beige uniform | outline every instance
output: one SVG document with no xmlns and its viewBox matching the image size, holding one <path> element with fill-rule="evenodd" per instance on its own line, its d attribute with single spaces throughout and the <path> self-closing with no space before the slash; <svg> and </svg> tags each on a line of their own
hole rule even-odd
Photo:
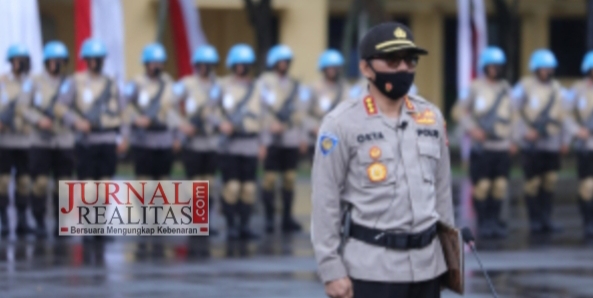
<svg viewBox="0 0 593 298">
<path fill-rule="evenodd" d="M 74 147 L 74 135 L 70 127 L 60 120 L 65 114 L 66 110 L 57 108 L 57 99 L 61 96 L 66 96 L 75 90 L 72 87 L 72 78 L 68 77 L 54 77 L 46 73 L 33 77 L 33 86 L 30 94 L 24 94 L 27 108 L 24 113 L 25 118 L 32 124 L 36 125 L 37 122 L 43 117 L 51 116 L 53 124 L 53 129 L 49 132 L 40 130 L 37 126 L 33 126 L 33 131 L 31 135 L 31 143 L 32 147 L 45 148 L 70 149 Z M 55 103 L 52 108 L 52 100 L 56 97 Z"/>
<path fill-rule="evenodd" d="M 486 129 L 479 125 L 479 118 L 485 116 L 491 112 L 498 97 L 502 95 L 502 100 L 494 113 L 499 120 L 494 125 L 493 131 L 494 135 L 487 136 L 487 140 L 483 143 L 483 148 L 487 150 L 498 151 L 504 151 L 508 150 L 511 144 L 511 133 L 513 117 L 513 112 L 510 97 L 510 85 L 505 81 L 501 81 L 493 83 L 484 78 L 475 80 L 471 85 L 468 96 L 459 100 L 461 110 L 460 123 L 462 128 L 466 133 L 475 128 Z"/>
<path fill-rule="evenodd" d="M 566 115 L 566 108 L 561 85 L 556 81 L 546 84 L 542 83 L 533 76 L 522 79 L 516 86 L 512 92 L 515 113 L 517 113 L 515 125 L 513 129 L 513 137 L 516 143 L 520 144 L 521 148 L 527 148 L 531 145 L 524 138 L 530 127 L 529 123 L 525 121 L 533 122 L 545 108 L 553 93 L 555 100 L 549 113 L 550 118 L 558 122 L 558 125 L 548 124 L 546 128 L 547 137 L 540 136 L 536 142 L 534 148 L 539 150 L 555 152 L 560 150 L 561 145 L 568 145 L 571 139 L 571 130 L 569 119 Z"/>
<path fill-rule="evenodd" d="M 176 105 L 180 110 L 180 114 L 184 116 L 185 120 L 192 125 L 192 119 L 199 120 L 202 124 L 204 131 L 196 134 L 187 141 L 187 148 L 197 152 L 208 152 L 217 150 L 219 143 L 219 137 L 215 130 L 218 123 L 217 119 L 214 114 L 218 106 L 222 89 L 215 78 L 209 81 L 201 80 L 196 74 L 182 79 L 174 86 L 174 91 L 178 104 Z"/>
<path fill-rule="evenodd" d="M 261 145 L 267 145 L 270 141 L 270 135 L 266 133 L 264 123 L 265 112 L 262 103 L 262 93 L 261 86 L 257 82 L 253 82 L 253 90 L 250 97 L 247 102 L 243 107 L 243 116 L 240 124 L 242 131 L 238 127 L 234 127 L 234 135 L 221 145 L 220 152 L 226 154 L 248 156 L 257 156 Z M 222 90 L 222 96 L 216 113 L 221 121 L 230 121 L 228 117 L 237 112 L 237 105 L 246 97 L 250 82 L 236 80 L 234 77 L 230 76 L 222 79 L 220 83 Z"/>
<path fill-rule="evenodd" d="M 275 115 L 279 112 L 294 89 L 296 80 L 289 77 L 280 77 L 276 72 L 269 72 L 261 75 L 258 81 L 262 94 L 263 104 L 267 118 L 266 125 L 268 125 L 273 121 L 279 121 Z M 289 120 L 287 128 L 276 141 L 272 140 L 272 145 L 280 147 L 296 148 L 302 143 L 307 141 L 308 135 L 305 126 L 306 109 L 310 100 L 310 91 L 300 83 L 297 87 L 292 104 L 294 108 Z"/>
<path fill-rule="evenodd" d="M 437 237 L 425 248 L 400 251 L 372 245 L 350 238 L 345 244 L 343 254 L 339 255 L 341 217 L 340 204 L 345 201 L 352 205 L 352 222 L 367 227 L 399 233 L 416 233 L 424 231 L 439 221 L 454 224 L 449 152 L 444 121 L 441 112 L 434 106 L 418 96 L 410 96 L 402 108 L 400 119 L 390 119 L 381 114 L 371 97 L 342 103 L 336 109 L 326 116 L 320 130 L 320 141 L 316 147 L 312 178 L 312 200 L 313 206 L 311 236 L 321 279 L 326 282 L 347 276 L 363 280 L 387 282 L 414 282 L 432 279 L 446 271 L 441 245 Z"/>
<path fill-rule="evenodd" d="M 30 94 L 32 87 L 31 81 L 28 77 L 24 76 L 20 78 L 11 74 L 0 77 L 0 113 L 14 114 L 11 124 L 3 123 L 0 132 L 0 147 L 4 148 L 21 149 L 27 149 L 30 145 L 30 134 L 32 129 L 31 125 L 24 117 L 27 108 L 24 94 Z M 12 108 L 12 111 L 7 110 Z"/>
<path fill-rule="evenodd" d="M 136 117 L 143 115 L 151 104 L 151 100 L 155 97 L 159 89 L 159 82 L 144 75 L 140 75 L 127 85 L 124 93 L 127 103 L 123 113 L 123 134 L 126 139 L 129 136 L 131 146 L 153 149 L 160 149 L 171 148 L 174 142 L 175 130 L 178 127 L 182 120 L 177 111 L 175 97 L 173 90 L 173 81 L 170 76 L 162 73 L 161 78 L 164 83 L 164 87 L 160 99 L 160 107 L 155 119 L 166 128 L 160 130 L 140 129 L 136 129 L 133 124 Z"/>
<path fill-rule="evenodd" d="M 567 107 L 568 112 L 567 114 L 569 121 L 569 129 L 573 136 L 578 132 L 579 127 L 587 127 L 586 122 L 593 117 L 593 85 L 589 79 L 584 79 L 574 84 L 569 95 Z M 577 148 L 580 149 L 593 150 L 593 135 L 586 140 L 584 148 Z"/>
<path fill-rule="evenodd" d="M 92 107 L 95 106 L 105 90 L 110 79 L 105 76 L 94 77 L 88 72 L 82 72 L 74 75 L 72 87 L 74 88 L 73 92 L 63 93 L 60 96 L 56 108 L 63 116 L 64 123 L 72 127 L 77 120 L 87 119 L 87 114 Z M 119 97 L 117 82 L 111 80 L 107 97 L 101 105 L 101 111 L 98 126 L 94 127 L 92 122 L 91 132 L 87 134 L 76 132 L 76 136 L 77 142 L 85 144 L 115 144 L 121 124 Z"/>
<path fill-rule="evenodd" d="M 316 131 L 319 127 L 324 116 L 336 107 L 340 103 L 349 98 L 349 94 L 351 87 L 344 79 L 336 83 L 330 83 L 323 79 L 316 81 L 312 86 L 312 91 L 313 95 L 308 109 L 309 118 L 306 125 L 309 132 Z"/>
</svg>

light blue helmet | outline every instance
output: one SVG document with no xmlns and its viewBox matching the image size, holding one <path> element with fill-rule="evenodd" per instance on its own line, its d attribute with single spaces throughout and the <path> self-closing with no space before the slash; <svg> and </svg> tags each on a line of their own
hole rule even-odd
<svg viewBox="0 0 593 298">
<path fill-rule="evenodd" d="M 593 51 L 589 51 L 585 56 L 582 63 L 581 68 L 583 74 L 587 74 L 593 67 Z"/>
<path fill-rule="evenodd" d="M 479 65 L 480 69 L 481 69 L 488 65 L 502 65 L 506 63 L 506 58 L 505 54 L 501 48 L 495 46 L 491 46 L 489 47 L 488 47 L 482 52 L 480 56 Z"/>
<path fill-rule="evenodd" d="M 318 65 L 318 69 L 321 70 L 328 67 L 339 67 L 343 66 L 344 62 L 344 58 L 340 52 L 334 49 L 329 49 L 322 53 L 319 58 Z"/>
<path fill-rule="evenodd" d="M 532 55 L 530 61 L 529 68 L 532 72 L 538 69 L 543 68 L 557 68 L 557 61 L 555 56 L 550 50 L 546 49 L 537 49 Z"/>
<path fill-rule="evenodd" d="M 58 41 L 49 41 L 45 46 L 43 50 L 43 60 L 46 61 L 50 59 L 68 59 L 69 57 L 68 49 L 67 48 L 62 42 Z"/>
<path fill-rule="evenodd" d="M 8 48 L 7 53 L 7 60 L 9 60 L 15 57 L 29 57 L 30 55 L 28 50 L 24 45 L 20 44 L 13 44 Z"/>
<path fill-rule="evenodd" d="M 104 43 L 101 41 L 97 39 L 93 39 L 89 38 L 90 39 L 85 40 L 81 48 L 80 55 L 81 58 L 98 58 L 107 56 L 107 49 Z"/>
<path fill-rule="evenodd" d="M 167 57 L 165 49 L 160 43 L 152 43 L 145 46 L 142 53 L 142 63 L 157 62 L 165 62 L 167 59 Z"/>
<path fill-rule="evenodd" d="M 227 68 L 231 68 L 237 64 L 250 64 L 255 63 L 256 59 L 255 54 L 253 50 L 249 45 L 245 44 L 235 44 L 229 51 L 227 56 L 226 63 Z"/>
<path fill-rule="evenodd" d="M 285 60 L 292 60 L 293 58 L 293 53 L 291 49 L 287 46 L 285 45 L 277 45 L 273 47 L 268 51 L 266 63 L 267 67 L 272 67 L 277 63 L 280 61 Z"/>
<path fill-rule="evenodd" d="M 199 47 L 198 47 L 194 52 L 191 60 L 192 64 L 202 63 L 209 64 L 215 64 L 219 62 L 219 58 L 218 54 L 216 50 L 213 46 L 209 45 L 203 45 Z"/>
</svg>

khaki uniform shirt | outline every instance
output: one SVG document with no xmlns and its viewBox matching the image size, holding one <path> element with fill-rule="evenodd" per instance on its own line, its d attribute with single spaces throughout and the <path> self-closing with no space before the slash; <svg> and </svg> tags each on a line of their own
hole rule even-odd
<svg viewBox="0 0 593 298">
<path fill-rule="evenodd" d="M 352 221 L 362 226 L 398 233 L 418 233 L 424 231 L 439 221 L 454 225 L 449 152 L 444 121 L 441 112 L 432 104 L 417 96 L 410 96 L 402 106 L 401 116 L 397 119 L 386 118 L 379 110 L 370 96 L 363 99 L 344 102 L 326 116 L 321 127 L 313 165 L 312 184 L 312 199 L 313 207 L 311 235 L 320 276 L 323 282 L 349 276 L 357 279 L 386 282 L 416 282 L 435 278 L 447 270 L 440 242 L 436 237 L 432 243 L 422 249 L 394 250 L 372 245 L 351 238 L 345 243 L 343 255 L 337 254 L 340 243 L 341 210 L 340 206 L 343 201 L 352 204 Z"/>
<path fill-rule="evenodd" d="M 26 104 L 28 108 L 25 116 L 29 122 L 36 125 L 39 120 L 49 115 L 53 123 L 53 127 L 49 133 L 40 129 L 35 125 L 31 137 L 31 145 L 34 147 L 48 148 L 71 149 L 74 147 L 74 134 L 72 130 L 63 120 L 66 110 L 58 108 L 57 102 L 59 97 L 64 96 L 71 96 L 74 91 L 72 77 L 56 77 L 47 73 L 43 73 L 34 77 L 32 90 L 30 95 L 24 95 Z"/>
<path fill-rule="evenodd" d="M 318 129 L 324 116 L 336 107 L 340 103 L 348 99 L 351 86 L 345 80 L 341 80 L 336 83 L 330 83 L 323 79 L 316 81 L 312 86 L 312 98 L 308 110 L 308 117 L 307 119 L 306 128 L 311 138 L 309 138 L 310 143 L 315 143 L 315 133 Z"/>
<path fill-rule="evenodd" d="M 164 88 L 160 98 L 160 108 L 155 120 L 168 127 L 163 131 L 153 131 L 134 128 L 134 120 L 145 113 L 151 102 L 157 94 L 159 89 L 159 84 L 158 80 L 152 79 L 145 75 L 141 75 L 137 77 L 125 87 L 124 94 L 127 103 L 123 113 L 123 134 L 125 139 L 129 137 L 131 145 L 143 148 L 160 149 L 171 148 L 173 144 L 176 133 L 176 129 L 180 124 L 182 120 L 175 105 L 176 101 L 173 91 L 173 81 L 169 75 L 165 74 L 161 74 L 161 78 L 164 83 Z"/>
<path fill-rule="evenodd" d="M 216 130 L 218 122 L 214 114 L 220 99 L 222 90 L 216 78 L 212 77 L 208 82 L 195 75 L 182 78 L 174 87 L 174 91 L 178 104 L 176 105 L 180 110 L 180 114 L 185 118 L 183 119 L 191 125 L 193 119 L 199 120 L 202 123 L 204 131 L 200 132 L 188 139 L 184 135 L 183 138 L 187 148 L 199 152 L 217 151 L 219 143 L 219 136 Z"/>
<path fill-rule="evenodd" d="M 56 108 L 64 111 L 64 122 L 73 128 L 76 121 L 80 119 L 86 119 L 86 115 L 89 111 L 97 102 L 106 90 L 109 78 L 105 76 L 94 77 L 87 71 L 78 73 L 73 76 L 73 92 L 62 94 L 59 98 Z M 115 144 L 118 136 L 118 131 L 121 125 L 120 106 L 117 82 L 111 79 L 111 84 L 108 91 L 108 97 L 101 106 L 100 120 L 99 127 L 93 127 L 91 129 L 100 130 L 84 134 L 79 132 L 75 133 L 77 142 L 84 144 Z"/>
<path fill-rule="evenodd" d="M 593 131 L 590 126 L 588 127 L 587 122 L 593 122 L 593 82 L 589 79 L 584 79 L 575 83 L 567 95 L 567 117 L 569 120 L 569 131 L 573 137 L 581 127 L 588 129 L 590 136 L 583 144 L 580 144 L 581 147 L 576 149 L 583 150 L 581 149 L 593 150 Z"/>
<path fill-rule="evenodd" d="M 514 110 L 517 115 L 513 135 L 514 141 L 519 144 L 521 148 L 529 148 L 530 144 L 525 140 L 525 136 L 531 126 L 526 121 L 533 122 L 538 116 L 544 110 L 552 95 L 554 95 L 555 100 L 549 113 L 550 118 L 560 123 L 558 125 L 548 124 L 546 127 L 548 137 L 542 137 L 541 135 L 535 143 L 535 149 L 554 152 L 559 151 L 561 146 L 569 144 L 571 137 L 571 131 L 569 119 L 566 116 L 566 110 L 564 94 L 561 85 L 555 80 L 549 83 L 543 83 L 534 77 L 530 76 L 521 80 L 514 88 L 512 92 Z"/>
<path fill-rule="evenodd" d="M 459 99 L 460 107 L 460 124 L 465 133 L 476 128 L 481 128 L 484 132 L 488 134 L 484 127 L 480 127 L 478 119 L 493 111 L 495 114 L 500 121 L 495 122 L 493 131 L 495 136 L 488 136 L 486 141 L 482 144 L 484 149 L 498 151 L 504 151 L 508 150 L 511 144 L 511 134 L 513 115 L 510 93 L 510 86 L 506 81 L 502 80 L 495 83 L 491 83 L 485 78 L 475 80 L 471 85 L 470 89 L 466 97 Z M 495 102 L 500 95 L 502 99 L 496 111 L 493 110 Z"/>
<path fill-rule="evenodd" d="M 30 123 L 28 123 L 24 117 L 24 113 L 26 109 L 26 103 L 22 94 L 30 94 L 32 87 L 31 79 L 26 76 L 17 77 L 11 74 L 0 77 L 0 113 L 12 119 L 11 123 L 2 123 L 2 129 L 0 129 L 0 147 L 6 148 L 25 149 L 30 146 L 30 135 L 32 128 Z"/>
</svg>

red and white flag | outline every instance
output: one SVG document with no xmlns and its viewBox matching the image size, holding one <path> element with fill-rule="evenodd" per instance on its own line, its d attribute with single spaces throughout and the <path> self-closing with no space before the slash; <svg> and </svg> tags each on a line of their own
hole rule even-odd
<svg viewBox="0 0 593 298">
<path fill-rule="evenodd" d="M 482 51 L 486 48 L 488 39 L 487 34 L 487 27 L 485 7 L 483 0 L 458 0 L 458 48 L 457 52 L 458 64 L 457 70 L 458 80 L 458 97 L 462 99 L 469 88 L 471 81 L 480 75 L 482 71 L 478 66 L 479 57 Z"/>
<path fill-rule="evenodd" d="M 195 0 L 169 0 L 169 16 L 170 18 L 174 43 L 174 48 L 178 72 L 178 78 L 192 73 L 191 56 L 194 50 L 201 45 L 206 44 L 206 39 L 202 29 L 199 14 Z"/>
<path fill-rule="evenodd" d="M 121 82 L 126 78 L 125 73 L 124 31 L 123 13 L 121 4 L 121 0 L 74 0 L 75 20 L 75 46 L 76 68 L 78 71 L 86 69 L 86 65 L 79 55 L 82 44 L 87 38 L 96 38 L 105 43 L 108 53 L 107 59 L 104 64 L 104 72 Z"/>
</svg>

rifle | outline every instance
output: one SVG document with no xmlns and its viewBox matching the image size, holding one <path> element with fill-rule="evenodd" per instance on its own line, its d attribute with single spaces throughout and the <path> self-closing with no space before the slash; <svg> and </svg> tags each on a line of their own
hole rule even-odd
<svg viewBox="0 0 593 298">
<path fill-rule="evenodd" d="M 99 96 L 95 100 L 92 105 L 86 113 L 82 112 L 75 103 L 75 110 L 80 116 L 84 118 L 89 122 L 91 127 L 91 131 L 102 131 L 101 118 L 102 113 L 106 110 L 105 107 L 108 101 L 111 97 L 111 91 L 112 81 L 109 79 L 107 79 L 106 85 Z"/>
<path fill-rule="evenodd" d="M 149 105 L 147 109 L 142 112 L 142 110 L 139 106 L 137 100 L 133 102 L 137 110 L 141 112 L 141 114 L 149 118 L 150 122 L 149 127 L 145 128 L 134 127 L 138 135 L 141 139 L 145 138 L 147 130 L 159 131 L 166 130 L 167 126 L 158 120 L 158 113 L 161 107 L 160 103 L 160 99 L 164 91 L 165 84 L 163 80 L 159 78 L 159 85 L 158 90 L 154 97 L 150 99 Z"/>
<path fill-rule="evenodd" d="M 233 134 L 241 135 L 245 133 L 243 125 L 243 121 L 245 117 L 254 117 L 256 116 L 249 112 L 246 106 L 250 99 L 252 95 L 255 88 L 255 83 L 251 82 L 248 87 L 247 91 L 245 95 L 241 100 L 235 107 L 234 111 L 230 114 L 227 113 L 221 102 L 219 104 L 224 117 L 230 122 L 233 127 Z M 223 148 L 228 144 L 228 137 L 223 134 L 221 141 Z"/>
<path fill-rule="evenodd" d="M 8 127 L 10 131 L 14 131 L 15 129 L 14 123 L 15 117 L 16 103 L 18 99 L 18 95 L 17 97 L 10 101 L 9 103 L 4 110 L 0 114 L 0 121 L 3 125 L 4 126 Z"/>
<path fill-rule="evenodd" d="M 55 120 L 54 108 L 60 93 L 61 87 L 65 81 L 65 77 L 62 77 L 55 92 L 52 96 L 48 105 L 45 109 L 41 109 L 38 105 L 32 104 L 32 107 L 53 121 Z M 39 133 L 42 139 L 47 140 L 53 136 L 53 131 L 49 130 L 40 129 Z"/>
<path fill-rule="evenodd" d="M 504 87 L 498 94 L 492 107 L 483 115 L 477 118 L 477 122 L 479 127 L 484 131 L 488 140 L 501 140 L 496 134 L 495 128 L 495 124 L 499 123 L 508 124 L 510 123 L 509 119 L 505 119 L 498 117 L 498 110 L 503 99 L 508 90 Z M 474 148 L 480 152 L 482 148 L 482 143 L 478 144 L 474 144 Z"/>
<path fill-rule="evenodd" d="M 272 112 L 275 116 L 281 123 L 285 123 L 290 125 L 290 119 L 295 108 L 294 102 L 299 88 L 300 83 L 296 79 L 293 83 L 293 88 L 286 99 L 281 107 L 278 112 L 274 112 L 271 107 L 269 107 Z M 278 144 L 281 138 L 281 134 L 277 134 L 273 136 L 273 143 Z"/>
<path fill-rule="evenodd" d="M 537 132 L 539 137 L 544 138 L 548 137 L 547 129 L 547 125 L 550 124 L 557 126 L 559 126 L 560 122 L 556 120 L 551 118 L 549 114 L 552 107 L 556 99 L 556 92 L 553 91 L 546 105 L 543 110 L 539 113 L 534 121 L 530 122 L 525 114 L 525 106 L 526 102 L 524 100 L 523 106 L 520 113 L 524 121 L 533 129 Z M 530 149 L 534 149 L 535 145 L 535 142 L 530 142 Z"/>
</svg>

